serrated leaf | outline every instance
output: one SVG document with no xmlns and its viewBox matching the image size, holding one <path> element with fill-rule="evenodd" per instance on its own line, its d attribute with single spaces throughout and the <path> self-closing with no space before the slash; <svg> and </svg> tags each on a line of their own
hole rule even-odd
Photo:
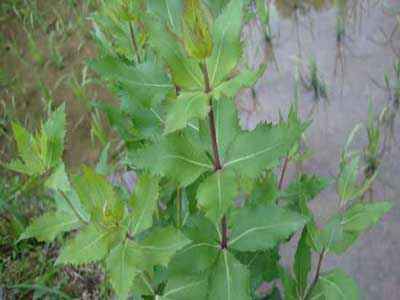
<svg viewBox="0 0 400 300">
<path fill-rule="evenodd" d="M 54 167 L 60 160 L 62 156 L 64 149 L 64 141 L 66 133 L 66 125 L 65 104 L 62 104 L 56 111 L 52 112 L 48 120 L 44 124 L 42 130 L 41 136 L 45 144 L 42 148 L 42 158 L 47 167 Z"/>
<path fill-rule="evenodd" d="M 185 300 L 189 299 L 194 300 L 202 300 L 207 299 L 208 287 L 208 277 L 202 273 L 198 275 L 177 275 L 169 278 L 163 295 L 160 299 L 167 300 Z"/>
<path fill-rule="evenodd" d="M 158 265 L 167 266 L 173 255 L 179 250 L 191 242 L 178 230 L 171 226 L 167 227 L 159 227 L 152 231 L 143 241 L 138 244 L 139 249 L 140 249 L 145 253 L 146 257 L 146 263 L 150 266 Z"/>
<path fill-rule="evenodd" d="M 123 234 L 117 227 L 110 230 L 102 230 L 94 224 L 90 224 L 82 229 L 75 237 L 67 241 L 64 247 L 62 247 L 60 254 L 56 262 L 58 264 L 66 264 L 79 265 L 98 261 L 103 259 L 107 254 L 111 247 L 111 246 L 116 239 L 120 239 Z"/>
<path fill-rule="evenodd" d="M 210 28 L 211 19 L 208 11 L 201 1 L 197 0 L 186 0 L 184 3 L 184 10 L 182 20 L 182 31 L 183 41 L 187 54 L 191 57 L 202 60 L 210 56 L 212 51 L 212 40 L 210 32 Z"/>
<path fill-rule="evenodd" d="M 320 192 L 327 188 L 330 182 L 327 178 L 314 175 L 310 175 L 302 174 L 298 180 L 292 181 L 286 189 L 281 196 L 288 201 L 288 205 L 291 209 L 303 214 L 307 214 L 302 207 L 302 206 L 307 204 L 310 200 L 315 198 Z"/>
<path fill-rule="evenodd" d="M 228 245 L 231 248 L 241 251 L 251 251 L 264 250 L 272 248 L 280 241 L 287 238 L 296 231 L 306 224 L 306 219 L 299 214 L 287 211 L 275 205 L 261 205 L 257 207 L 246 207 L 241 209 L 235 214 L 230 217 L 229 221 L 231 225 L 231 233 Z"/>
<path fill-rule="evenodd" d="M 12 170 L 30 175 L 41 175 L 44 171 L 45 167 L 42 160 L 40 156 L 40 149 L 35 139 L 27 130 L 17 123 L 13 123 L 12 126 L 14 137 L 16 141 L 17 145 L 18 153 L 22 161 L 18 160 L 15 160 L 8 164 L 7 167 Z"/>
<path fill-rule="evenodd" d="M 178 134 L 172 134 L 165 137 L 163 137 L 159 143 L 147 146 L 135 152 L 131 152 L 129 156 L 130 161 L 135 167 L 148 170 L 157 175 L 166 176 L 177 181 L 182 186 L 186 186 L 193 182 L 202 174 L 207 171 L 213 170 L 213 166 L 210 160 L 205 153 L 195 147 L 186 136 Z"/>
<path fill-rule="evenodd" d="M 181 93 L 176 100 L 173 101 L 167 110 L 166 124 L 165 133 L 170 133 L 183 128 L 186 127 L 189 122 L 194 119 L 205 119 L 209 111 L 208 96 L 201 92 L 196 92 L 192 93 Z"/>
<path fill-rule="evenodd" d="M 87 167 L 83 167 L 83 175 L 75 178 L 74 185 L 76 191 L 85 209 L 91 215 L 91 220 L 105 224 L 116 223 L 122 221 L 124 210 L 123 202 L 118 198 L 114 191 L 112 186 L 105 177 L 97 174 L 91 169 Z"/>
<path fill-rule="evenodd" d="M 123 90 L 128 93 L 130 100 L 140 103 L 143 107 L 151 107 L 160 103 L 171 90 L 173 86 L 169 80 L 161 65 L 147 62 L 134 66 L 128 66 L 121 61 L 109 56 L 99 60 L 90 62 L 90 65 L 93 69 L 107 79 L 117 80 L 120 83 Z"/>
<path fill-rule="evenodd" d="M 326 243 L 326 237 L 327 233 L 332 232 L 333 238 L 329 245 L 331 250 L 337 254 L 344 253 L 358 238 L 362 233 L 364 231 L 370 228 L 378 222 L 391 208 L 392 204 L 388 202 L 378 202 L 380 203 L 362 204 L 360 203 L 353 206 L 341 216 L 334 216 L 324 228 L 321 232 L 320 240 Z"/>
<path fill-rule="evenodd" d="M 393 206 L 393 204 L 389 202 L 376 202 L 378 203 L 364 204 L 357 204 L 353 206 L 345 213 L 341 222 L 344 230 L 347 231 L 360 232 L 364 230 L 369 228 L 378 222 Z"/>
<path fill-rule="evenodd" d="M 131 219 L 131 224 L 132 234 L 136 234 L 141 232 L 151 227 L 153 223 L 153 215 L 157 207 L 158 203 L 159 189 L 158 180 L 148 175 L 142 175 L 138 180 L 134 189 L 133 193 L 129 202 L 132 208 Z"/>
<path fill-rule="evenodd" d="M 242 175 L 250 178 L 254 178 L 260 175 L 263 170 L 273 167 L 278 163 L 279 158 L 283 157 L 292 146 L 300 137 L 303 130 L 302 126 L 291 127 L 281 124 L 276 126 L 264 125 L 258 126 L 254 131 L 248 132 L 244 132 L 238 135 L 228 152 L 226 156 L 227 160 L 224 164 L 224 168 L 231 167 Z"/>
<path fill-rule="evenodd" d="M 155 14 L 159 17 L 176 33 L 180 32 L 181 22 L 181 18 L 183 10 L 183 1 L 179 0 L 159 1 L 161 0 L 149 0 L 148 5 L 151 12 Z"/>
<path fill-rule="evenodd" d="M 214 222 L 217 223 L 221 218 L 234 204 L 234 200 L 238 193 L 238 186 L 236 176 L 234 172 L 229 170 L 221 170 L 206 178 L 200 185 L 197 194 L 198 204 L 208 218 Z"/>
<path fill-rule="evenodd" d="M 347 201 L 351 200 L 352 196 L 356 191 L 355 190 L 357 183 L 359 168 L 360 161 L 360 157 L 358 156 L 347 162 L 341 164 L 341 171 L 339 177 L 337 181 L 337 188 L 339 197 L 343 201 Z"/>
<path fill-rule="evenodd" d="M 219 100 L 222 98 L 226 98 L 230 99 L 235 97 L 239 91 L 245 88 L 249 88 L 253 86 L 257 81 L 264 73 L 266 69 L 266 65 L 262 65 L 259 69 L 255 71 L 248 69 L 243 70 L 237 75 L 233 78 L 223 82 L 219 85 L 214 88 L 212 92 L 214 99 Z"/>
<path fill-rule="evenodd" d="M 110 253 L 106 261 L 106 266 L 110 281 L 116 293 L 120 299 L 126 299 L 130 292 L 133 285 L 135 276 L 141 272 L 142 267 L 144 259 L 144 253 L 138 248 L 134 242 L 127 240 L 114 248 Z"/>
<path fill-rule="evenodd" d="M 168 30 L 166 30 L 164 24 L 161 24 L 152 19 L 151 24 L 148 24 L 150 29 L 149 42 L 153 48 L 165 61 L 171 73 L 174 84 L 178 87 L 187 90 L 203 90 L 204 86 L 203 74 L 202 73 L 198 63 L 193 59 L 185 57 L 183 50 L 173 34 Z"/>
<path fill-rule="evenodd" d="M 28 239 L 33 237 L 40 241 L 50 242 L 54 240 L 57 235 L 63 232 L 70 231 L 77 228 L 82 225 L 75 215 L 64 212 L 48 212 L 37 218 L 27 227 L 18 240 Z"/>
<path fill-rule="evenodd" d="M 230 300 L 251 300 L 250 291 L 250 275 L 249 270 L 238 261 L 235 258 L 232 254 L 225 250 L 219 256 L 217 264 L 210 277 L 209 299 Z"/>
<path fill-rule="evenodd" d="M 356 300 L 360 299 L 360 294 L 359 290 L 355 281 L 340 269 L 335 269 L 321 275 L 313 292 L 310 299 L 338 300 Z"/>
<path fill-rule="evenodd" d="M 212 33 L 213 37 L 213 42 L 214 48 L 211 56 L 207 59 L 207 63 L 210 76 L 210 81 L 212 86 L 215 86 L 226 78 L 229 74 L 237 65 L 241 55 L 242 54 L 240 40 L 240 36 L 242 28 L 242 23 L 243 11 L 242 13 L 243 4 L 242 0 L 232 0 L 223 10 L 216 20 L 214 24 Z"/>
<path fill-rule="evenodd" d="M 65 164 L 61 163 L 54 171 L 49 177 L 46 181 L 45 184 L 46 187 L 55 191 L 60 191 L 65 192 L 70 191 L 71 187 L 65 168 Z"/>
<path fill-rule="evenodd" d="M 307 242 L 307 230 L 308 229 L 304 228 L 302 234 L 298 243 L 297 249 L 295 255 L 294 265 L 293 268 L 297 284 L 297 293 L 300 299 L 304 297 L 308 284 L 308 275 L 311 270 L 311 250 Z"/>
</svg>

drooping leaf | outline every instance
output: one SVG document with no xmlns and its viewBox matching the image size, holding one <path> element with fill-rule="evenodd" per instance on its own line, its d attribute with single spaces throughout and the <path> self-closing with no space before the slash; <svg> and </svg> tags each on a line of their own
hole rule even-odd
<svg viewBox="0 0 400 300">
<path fill-rule="evenodd" d="M 238 190 L 237 181 L 236 176 L 233 171 L 227 170 L 222 170 L 216 172 L 203 181 L 198 188 L 197 197 L 200 208 L 205 211 L 205 215 L 212 221 L 217 223 L 226 212 L 233 206 L 235 197 L 237 196 Z"/>
<path fill-rule="evenodd" d="M 335 269 L 321 275 L 313 292 L 310 299 L 338 300 L 356 300 L 360 299 L 360 294 L 359 290 L 355 281 L 340 269 Z"/>
<path fill-rule="evenodd" d="M 167 112 L 165 133 L 170 133 L 183 128 L 186 127 L 189 122 L 194 119 L 205 119 L 209 111 L 208 99 L 207 95 L 201 92 L 194 92 L 192 93 L 181 93 L 176 100 L 173 101 L 169 107 Z"/>
<path fill-rule="evenodd" d="M 241 51 L 240 36 L 242 28 L 242 23 L 243 11 L 242 13 L 243 4 L 243 0 L 231 0 L 223 10 L 214 23 L 212 35 L 213 35 L 213 46 L 214 44 L 212 55 L 207 59 L 207 63 L 210 76 L 210 81 L 212 86 L 215 86 L 226 78 L 229 74 L 237 65 L 242 53 Z"/>
<path fill-rule="evenodd" d="M 241 251 L 249 251 L 266 250 L 272 248 L 280 241 L 287 238 L 296 231 L 306 224 L 306 219 L 299 214 L 287 211 L 274 205 L 261 205 L 257 207 L 246 207 L 241 209 L 230 217 L 229 221 L 231 225 L 231 232 L 228 245 L 231 248 Z"/>
<path fill-rule="evenodd" d="M 293 267 L 296 280 L 297 284 L 297 291 L 300 298 L 304 297 L 308 284 L 308 276 L 311 270 L 311 251 L 310 247 L 307 242 L 307 230 L 308 229 L 304 228 L 300 239 L 298 243 L 297 249 L 295 254 L 294 267 Z"/>
<path fill-rule="evenodd" d="M 49 242 L 53 241 L 56 236 L 60 233 L 70 231 L 77 228 L 82 225 L 79 220 L 75 215 L 64 212 L 50 212 L 44 214 L 32 222 L 29 227 L 27 227 L 18 240 L 26 239 L 34 237 L 39 241 L 44 241 Z"/>
<path fill-rule="evenodd" d="M 82 229 L 75 237 L 67 241 L 65 245 L 62 248 L 59 256 L 56 262 L 58 264 L 66 264 L 79 265 L 98 261 L 104 258 L 114 243 L 119 240 L 124 236 L 124 232 L 121 229 L 115 228 L 104 230 L 93 224 L 90 224 Z"/>
<path fill-rule="evenodd" d="M 216 264 L 215 270 L 212 271 L 210 278 L 209 299 L 232 300 L 251 300 L 250 291 L 250 274 L 248 269 L 238 261 L 236 259 L 232 254 L 225 250 L 220 255 Z"/>
<path fill-rule="evenodd" d="M 161 65 L 148 62 L 133 66 L 129 66 L 113 57 L 106 57 L 99 60 L 90 62 L 92 68 L 106 79 L 110 79 L 118 81 L 121 85 L 123 90 L 128 93 L 130 100 L 140 103 L 143 107 L 151 107 L 161 102 L 173 87 L 163 69 Z"/>
<path fill-rule="evenodd" d="M 132 209 L 131 218 L 131 224 L 132 234 L 136 234 L 151 227 L 153 224 L 153 215 L 156 209 L 157 209 L 159 192 L 158 180 L 148 175 L 142 175 L 137 182 L 130 200 L 130 204 Z"/>
<path fill-rule="evenodd" d="M 83 167 L 83 175 L 75 178 L 74 182 L 74 186 L 79 197 L 85 209 L 91 215 L 91 220 L 105 224 L 117 223 L 122 220 L 124 212 L 124 206 L 122 201 L 116 195 L 111 184 L 102 176 L 97 174 L 91 169 L 87 167 Z"/>
<path fill-rule="evenodd" d="M 162 138 L 160 142 L 157 144 L 150 145 L 134 152 L 130 153 L 129 157 L 130 161 L 135 167 L 148 170 L 157 175 L 166 176 L 177 181 L 182 186 L 187 186 L 195 180 L 202 174 L 207 171 L 213 170 L 212 163 L 205 153 L 195 147 L 186 136 L 178 134 L 172 134 Z"/>
</svg>

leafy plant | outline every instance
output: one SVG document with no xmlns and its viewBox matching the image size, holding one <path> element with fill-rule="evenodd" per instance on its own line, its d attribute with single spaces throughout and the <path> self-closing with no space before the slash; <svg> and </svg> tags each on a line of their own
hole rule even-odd
<svg viewBox="0 0 400 300">
<path fill-rule="evenodd" d="M 244 7 L 250 2 L 241 0 L 221 1 L 116 1 L 108 1 L 93 18 L 100 56 L 89 64 L 122 100 L 119 108 L 99 103 L 91 104 L 104 112 L 124 142 L 124 159 L 118 163 L 122 171 L 135 170 L 138 179 L 133 190 L 106 176 L 108 144 L 103 152 L 98 168 L 83 167 L 80 174 L 69 176 L 62 159 L 65 130 L 65 115 L 63 105 L 55 111 L 37 134 L 32 135 L 19 125 L 13 126 L 20 158 L 8 164 L 8 168 L 32 177 L 41 177 L 54 198 L 57 207 L 33 221 L 20 237 L 49 242 L 62 233 L 69 232 L 69 237 L 60 251 L 57 264 L 79 265 L 98 262 L 104 268 L 108 279 L 119 298 L 125 299 L 131 295 L 145 299 L 177 300 L 182 299 L 279 299 L 282 292 L 285 299 L 359 299 L 356 283 L 342 271 L 336 269 L 322 271 L 323 259 L 330 253 L 344 253 L 364 231 L 376 223 L 392 207 L 388 202 L 360 203 L 361 196 L 375 176 L 368 183 L 358 184 L 359 155 L 349 150 L 351 137 L 343 152 L 336 184 L 339 198 L 339 210 L 320 228 L 307 204 L 332 182 L 315 175 L 302 174 L 285 188 L 281 179 L 277 182 L 275 172 L 281 161 L 300 160 L 302 138 L 310 122 L 299 119 L 297 104 L 293 105 L 287 118 L 281 117 L 277 124 L 263 123 L 250 132 L 240 128 L 234 98 L 241 89 L 252 87 L 265 70 L 264 64 L 254 71 L 242 59 L 241 33 Z M 292 269 L 287 271 L 280 263 L 279 248 L 301 232 Z M 314 278 L 310 279 L 313 251 L 319 255 Z M 272 284 L 272 291 L 260 292 L 260 287 L 267 283 Z M 284 290 L 278 288 L 280 280 Z"/>
</svg>

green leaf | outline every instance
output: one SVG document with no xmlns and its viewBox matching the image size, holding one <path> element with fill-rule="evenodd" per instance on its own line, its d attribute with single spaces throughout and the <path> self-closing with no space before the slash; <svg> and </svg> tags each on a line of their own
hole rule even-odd
<svg viewBox="0 0 400 300">
<path fill-rule="evenodd" d="M 167 1 L 153 0 L 149 0 L 148 5 L 151 12 L 155 14 L 163 20 L 173 32 L 177 33 L 180 32 L 181 22 L 181 18 L 183 11 L 183 0 L 171 0 Z"/>
<path fill-rule="evenodd" d="M 208 99 L 207 95 L 201 92 L 196 92 L 192 93 L 181 93 L 176 100 L 173 100 L 172 104 L 168 107 L 167 112 L 165 133 L 170 133 L 183 128 L 186 127 L 189 122 L 194 119 L 205 119 L 209 111 Z"/>
<path fill-rule="evenodd" d="M 303 298 L 305 294 L 308 284 L 308 276 L 311 270 L 311 250 L 307 242 L 307 230 L 308 229 L 304 228 L 296 250 L 294 264 L 293 268 L 297 284 L 297 289 L 299 298 Z"/>
<path fill-rule="evenodd" d="M 98 261 L 103 259 L 107 254 L 113 243 L 123 236 L 123 231 L 117 228 L 108 229 L 108 230 L 101 229 L 94 224 L 90 224 L 82 229 L 73 239 L 68 240 L 64 247 L 62 248 L 59 256 L 56 262 L 58 264 L 68 264 L 79 265 Z"/>
<path fill-rule="evenodd" d="M 66 192 L 70 190 L 71 186 L 66 172 L 65 165 L 64 163 L 60 163 L 59 165 L 49 177 L 46 181 L 45 184 L 46 187 L 55 191 L 59 191 Z"/>
<path fill-rule="evenodd" d="M 178 230 L 171 226 L 167 227 L 159 227 L 152 231 L 143 241 L 138 244 L 139 249 L 140 249 L 145 253 L 146 257 L 146 263 L 150 266 L 158 265 L 167 266 L 173 255 L 179 250 L 191 242 Z"/>
<path fill-rule="evenodd" d="M 14 135 L 17 145 L 18 153 L 22 161 L 18 160 L 13 161 L 6 166 L 13 171 L 24 173 L 30 175 L 41 175 L 44 171 L 45 167 L 40 156 L 40 150 L 38 145 L 33 136 L 24 128 L 20 125 L 16 123 L 12 123 L 12 127 Z"/>
<path fill-rule="evenodd" d="M 360 294 L 359 290 L 355 281 L 346 274 L 340 269 L 334 269 L 320 276 L 320 277 L 311 296 L 311 299 L 338 300 L 356 300 L 360 299 Z"/>
<path fill-rule="evenodd" d="M 240 38 L 242 27 L 242 23 L 243 11 L 242 13 L 243 4 L 242 0 L 232 0 L 223 10 L 216 20 L 213 27 L 213 33 L 212 31 L 214 48 L 211 57 L 207 58 L 207 63 L 210 76 L 210 81 L 212 86 L 215 86 L 226 78 L 237 65 L 242 53 L 241 49 Z"/>
<path fill-rule="evenodd" d="M 56 111 L 52 112 L 49 118 L 43 126 L 41 136 L 45 144 L 42 148 L 42 156 L 43 160 L 47 167 L 54 167 L 61 160 L 64 149 L 64 141 L 66 133 L 66 125 L 65 104 L 62 104 Z"/>
<path fill-rule="evenodd" d="M 391 208 L 392 204 L 388 202 L 378 202 L 380 203 L 362 204 L 360 203 L 353 206 L 341 216 L 334 216 L 321 232 L 321 240 L 325 241 L 326 232 L 331 232 L 333 237 L 329 245 L 331 250 L 337 254 L 342 254 L 355 242 L 362 233 L 364 231 L 370 228 L 378 222 Z"/>
<path fill-rule="evenodd" d="M 287 211 L 274 205 L 261 205 L 257 207 L 246 207 L 241 209 L 229 219 L 231 226 L 231 235 L 228 243 L 229 247 L 241 251 L 253 251 L 270 249 L 275 246 L 278 242 L 287 238 L 296 231 L 305 225 L 306 219 L 299 214 Z"/>
<path fill-rule="evenodd" d="M 291 209 L 303 214 L 307 214 L 301 207 L 306 204 L 311 200 L 315 198 L 320 192 L 327 188 L 330 182 L 327 178 L 321 177 L 314 175 L 310 175 L 302 174 L 298 180 L 292 181 L 284 192 L 283 192 L 281 196 L 288 201 L 288 205 Z"/>
<path fill-rule="evenodd" d="M 203 273 L 198 275 L 178 275 L 169 277 L 164 293 L 161 299 L 166 300 L 185 300 L 189 299 L 194 300 L 202 300 L 207 299 L 208 287 L 208 278 Z"/>
<path fill-rule="evenodd" d="M 158 203 L 159 189 L 158 180 L 148 175 L 142 175 L 138 180 L 135 186 L 132 196 L 130 200 L 130 204 L 132 208 L 131 219 L 131 224 L 132 234 L 137 234 L 149 228 L 153 225 L 153 215 L 157 207 Z"/>
<path fill-rule="evenodd" d="M 29 227 L 27 227 L 18 240 L 28 239 L 34 237 L 39 241 L 44 241 L 49 242 L 53 241 L 56 236 L 60 233 L 70 231 L 79 227 L 81 224 L 75 215 L 62 212 L 50 212 L 44 214 L 32 222 Z"/>
<path fill-rule="evenodd" d="M 99 60 L 90 62 L 90 65 L 93 69 L 107 79 L 117 80 L 121 85 L 122 89 L 127 92 L 131 101 L 139 102 L 143 107 L 151 107 L 160 103 L 173 88 L 173 86 L 169 80 L 161 65 L 147 62 L 134 66 L 128 66 L 121 61 L 109 56 Z"/>
<path fill-rule="evenodd" d="M 238 135 L 228 152 L 227 156 L 227 160 L 224 164 L 225 168 L 230 167 L 236 170 L 242 175 L 251 178 L 259 176 L 262 171 L 277 165 L 279 158 L 283 157 L 288 152 L 292 146 L 300 137 L 303 130 L 302 126 L 287 126 L 283 123 L 277 126 L 259 125 L 254 131 L 248 132 L 244 132 Z"/>
<path fill-rule="evenodd" d="M 90 214 L 92 221 L 99 222 L 106 224 L 116 223 L 122 220 L 124 213 L 124 207 L 123 203 L 114 192 L 112 185 L 108 182 L 106 178 L 97 174 L 91 169 L 87 167 L 83 167 L 83 175 L 75 178 L 74 182 L 74 186 L 79 197 L 85 209 Z"/>
<path fill-rule="evenodd" d="M 210 277 L 209 299 L 230 300 L 251 300 L 250 291 L 250 275 L 249 270 L 238 261 L 228 251 L 224 250 L 220 255 L 217 264 Z"/>
<path fill-rule="evenodd" d="M 189 56 L 199 60 L 202 60 L 210 56 L 213 48 L 211 35 L 209 26 L 210 28 L 211 19 L 206 8 L 202 3 L 202 1 L 196 0 L 186 0 L 184 3 L 184 10 L 182 20 L 183 43 L 185 47 L 186 51 Z"/>
<path fill-rule="evenodd" d="M 237 75 L 233 78 L 223 82 L 219 85 L 214 88 L 212 92 L 213 98 L 219 100 L 222 98 L 226 98 L 230 99 L 235 97 L 239 91 L 245 88 L 251 88 L 264 73 L 266 69 L 266 65 L 262 65 L 259 69 L 255 71 L 248 69 L 243 70 Z"/>
<path fill-rule="evenodd" d="M 341 169 L 339 177 L 337 181 L 337 188 L 339 197 L 343 201 L 348 201 L 352 199 L 353 195 L 356 191 L 355 190 L 357 185 L 358 173 L 359 171 L 360 157 L 358 156 L 348 161 L 350 162 L 345 162 L 341 164 Z"/>
<path fill-rule="evenodd" d="M 279 271 L 279 276 L 281 279 L 284 290 L 284 299 L 287 300 L 296 300 L 298 299 L 296 289 L 296 282 L 289 272 L 283 268 L 281 267 Z"/>
<path fill-rule="evenodd" d="M 376 202 L 378 203 L 364 204 L 357 204 L 353 206 L 345 213 L 341 222 L 342 226 L 345 231 L 361 232 L 369 228 L 378 222 L 393 206 L 393 204 L 389 202 Z"/>
<path fill-rule="evenodd" d="M 214 222 L 217 223 L 221 218 L 234 204 L 234 200 L 238 193 L 238 188 L 236 176 L 233 171 L 227 170 L 221 170 L 206 178 L 200 185 L 197 194 L 198 204 L 203 211 L 204 209 L 206 217 L 207 217 Z"/>
<path fill-rule="evenodd" d="M 134 242 L 127 240 L 114 248 L 110 253 L 106 261 L 106 266 L 110 281 L 115 291 L 119 298 L 123 299 L 127 298 L 132 288 L 134 281 L 135 276 L 141 272 L 141 268 L 143 264 L 144 257 L 144 253 L 138 248 Z"/>
<path fill-rule="evenodd" d="M 162 138 L 158 144 L 150 145 L 130 154 L 129 157 L 130 161 L 135 167 L 148 170 L 157 175 L 167 176 L 177 181 L 182 186 L 186 186 L 193 182 L 202 174 L 207 171 L 213 170 L 213 166 L 210 160 L 205 153 L 195 147 L 186 136 L 178 134 L 172 134 Z"/>
<path fill-rule="evenodd" d="M 186 57 L 185 58 L 184 51 L 174 35 L 168 30 L 166 30 L 164 25 L 152 19 L 148 25 L 150 30 L 149 41 L 150 44 L 153 48 L 164 60 L 167 65 L 172 76 L 172 80 L 177 87 L 190 91 L 204 89 L 204 81 L 202 72 L 197 61 Z"/>
</svg>

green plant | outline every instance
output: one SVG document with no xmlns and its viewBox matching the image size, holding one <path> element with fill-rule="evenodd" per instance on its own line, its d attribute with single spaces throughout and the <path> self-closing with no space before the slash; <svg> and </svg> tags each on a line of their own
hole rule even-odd
<svg viewBox="0 0 400 300">
<path fill-rule="evenodd" d="M 124 142 L 123 171 L 134 169 L 139 177 L 134 188 L 108 180 L 107 155 L 109 143 L 103 152 L 98 168 L 83 167 L 81 175 L 69 176 L 62 159 L 65 130 L 65 115 L 63 106 L 56 110 L 37 134 L 31 135 L 21 126 L 14 123 L 13 128 L 20 158 L 8 164 L 8 168 L 40 181 L 51 191 L 56 207 L 35 220 L 21 235 L 20 240 L 34 237 L 40 241 L 52 241 L 61 233 L 70 232 L 70 236 L 60 251 L 56 264 L 80 265 L 95 262 L 104 267 L 108 279 L 119 298 L 126 298 L 131 295 L 145 299 L 175 300 L 182 299 L 279 299 L 282 292 L 285 299 L 359 299 L 356 283 L 342 271 L 335 269 L 322 272 L 323 259 L 330 253 L 344 253 L 362 233 L 373 225 L 392 207 L 388 202 L 361 203 L 360 199 L 375 177 L 363 184 L 358 183 L 360 155 L 350 149 L 351 135 L 341 157 L 340 172 L 335 181 L 339 200 L 337 212 L 320 228 L 307 204 L 332 182 L 316 175 L 302 174 L 284 188 L 283 183 L 284 171 L 290 160 L 300 160 L 302 137 L 311 122 L 300 120 L 297 105 L 292 105 L 287 118 L 281 117 L 277 124 L 262 123 L 251 132 L 240 128 L 234 98 L 241 89 L 252 87 L 265 70 L 264 64 L 257 70 L 248 69 L 242 59 L 241 36 L 244 0 L 220 1 L 171 1 L 135 1 L 141 11 L 141 15 L 126 1 L 108 1 L 103 10 L 92 18 L 96 21 L 95 36 L 100 48 L 100 56 L 89 64 L 121 99 L 121 107 L 115 107 L 97 103 L 91 103 L 104 112 Z M 280 264 L 279 247 L 293 238 L 301 230 L 292 270 L 287 270 Z M 309 281 L 314 251 L 319 257 L 314 277 Z M 285 156 L 285 162 L 279 184 L 274 173 Z M 259 289 L 266 283 L 271 284 L 271 291 Z M 282 281 L 283 291 L 278 287 L 278 281 Z"/>
</svg>

